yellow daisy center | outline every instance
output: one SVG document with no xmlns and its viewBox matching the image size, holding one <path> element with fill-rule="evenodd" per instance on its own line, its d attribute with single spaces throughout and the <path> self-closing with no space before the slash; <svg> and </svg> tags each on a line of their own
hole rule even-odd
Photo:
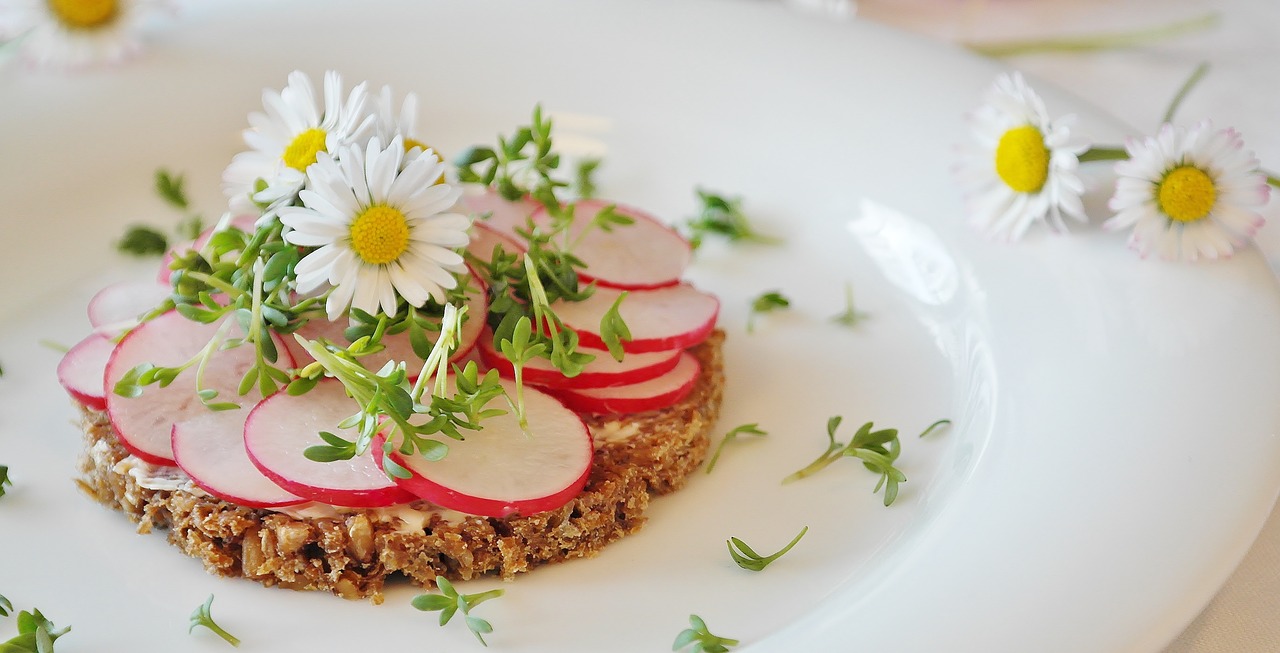
<svg viewBox="0 0 1280 653">
<path fill-rule="evenodd" d="M 1186 165 L 1172 169 L 1159 183 L 1157 190 L 1157 202 L 1162 212 L 1173 220 L 1186 223 L 1200 220 L 1208 216 L 1217 199 L 1217 190 L 1213 180 L 1206 172 L 1194 166 Z"/>
<path fill-rule="evenodd" d="M 406 137 L 403 143 L 405 152 L 407 153 L 415 147 L 418 147 L 425 151 L 425 150 L 430 149 L 430 146 L 422 142 L 412 138 Z M 441 160 L 438 155 L 436 159 Z"/>
<path fill-rule="evenodd" d="M 1049 171 L 1049 153 L 1040 130 L 1030 124 L 1008 130 L 1001 136 L 995 154 L 995 163 L 997 174 L 1014 191 L 1022 193 L 1034 193 L 1040 191 L 1047 179 Z"/>
<path fill-rule="evenodd" d="M 323 130 L 316 128 L 311 128 L 297 135 L 287 147 L 282 157 L 285 164 L 291 168 L 303 172 L 313 163 L 317 160 L 317 154 L 322 151 L 326 151 L 326 141 L 327 133 Z"/>
<path fill-rule="evenodd" d="M 400 210 L 384 205 L 375 205 L 367 209 L 355 218 L 350 226 L 351 249 L 365 262 L 372 265 L 380 265 L 396 261 L 408 248 L 410 233 L 406 217 Z"/>
<path fill-rule="evenodd" d="M 110 23 L 117 15 L 119 8 L 116 0 L 47 0 L 47 4 L 52 13 L 67 27 L 74 29 L 94 29 Z"/>
</svg>

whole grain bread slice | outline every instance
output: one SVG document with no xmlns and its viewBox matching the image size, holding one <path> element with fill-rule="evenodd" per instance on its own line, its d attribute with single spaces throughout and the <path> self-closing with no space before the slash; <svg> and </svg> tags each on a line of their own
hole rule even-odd
<svg viewBox="0 0 1280 653">
<path fill-rule="evenodd" d="M 367 598 L 380 604 L 386 579 L 399 574 L 420 585 L 432 587 L 437 574 L 456 581 L 492 574 L 507 579 L 543 564 L 596 555 L 603 547 L 642 527 L 651 497 L 679 489 L 705 457 L 720 408 L 725 382 L 722 349 L 724 334 L 720 330 L 691 350 L 703 367 L 692 393 L 670 409 L 620 417 L 585 417 L 596 439 L 596 453 L 586 488 L 560 509 L 531 515 L 500 518 L 451 515 L 418 503 L 396 511 L 315 507 L 310 510 L 276 511 L 237 506 L 203 493 L 174 469 L 149 470 L 173 481 L 159 486 L 138 472 L 138 463 L 120 444 L 104 412 L 83 410 L 86 452 L 81 462 L 79 484 L 86 493 L 137 523 L 140 534 L 163 528 L 170 542 L 189 556 L 199 559 L 211 574 L 250 578 L 266 585 L 305 590 L 325 590 L 348 599 Z"/>
</svg>

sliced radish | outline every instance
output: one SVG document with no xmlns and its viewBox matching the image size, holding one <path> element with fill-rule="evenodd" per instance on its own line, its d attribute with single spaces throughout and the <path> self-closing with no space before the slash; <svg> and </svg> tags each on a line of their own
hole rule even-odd
<svg viewBox="0 0 1280 653">
<path fill-rule="evenodd" d="M 540 205 L 536 201 L 526 198 L 513 201 L 507 200 L 491 189 L 487 189 L 483 192 L 464 194 L 460 201 L 465 210 L 476 217 L 476 224 L 482 224 L 498 232 L 512 237 L 516 236 L 516 230 L 526 228 L 528 219 Z"/>
<path fill-rule="evenodd" d="M 681 353 L 678 363 L 671 371 L 659 377 L 636 384 L 606 388 L 557 390 L 556 395 L 570 408 L 579 412 L 599 414 L 628 414 L 668 408 L 685 398 L 693 388 L 700 372 L 701 367 L 696 358 L 689 353 Z"/>
<path fill-rule="evenodd" d="M 482 222 L 475 222 L 470 230 L 470 241 L 467 248 L 470 253 L 481 260 L 488 262 L 492 260 L 493 252 L 497 246 L 501 245 L 504 251 L 509 254 L 524 252 L 526 248 L 521 241 Z"/>
<path fill-rule="evenodd" d="M 57 368 L 57 375 L 60 383 L 74 399 L 89 409 L 101 411 L 106 409 L 106 401 L 103 382 L 106 365 L 117 344 L 112 339 L 98 332 L 93 332 L 70 349 L 61 360 Z"/>
<path fill-rule="evenodd" d="M 481 516 L 504 517 L 515 514 L 527 515 L 558 508 L 580 493 L 588 480 L 593 452 L 591 436 L 582 420 L 553 397 L 526 386 L 523 392 L 529 431 L 524 433 L 513 413 L 485 419 L 482 430 L 468 435 L 465 441 L 440 438 L 450 448 L 443 460 L 432 462 L 420 456 L 405 456 L 394 450 L 389 456 L 411 472 L 411 478 L 396 481 L 419 497 L 446 508 Z M 514 382 L 502 380 L 508 392 L 515 396 Z M 490 405 L 505 404 L 505 399 L 497 398 Z"/>
<path fill-rule="evenodd" d="M 316 462 L 305 457 L 304 452 L 308 447 L 325 444 L 318 433 L 325 430 L 351 441 L 357 436 L 350 429 L 338 429 L 337 425 L 358 410 L 357 403 L 347 396 L 340 382 L 330 379 L 321 382 L 309 392 L 298 396 L 278 393 L 262 401 L 251 411 L 244 428 L 244 445 L 253 464 L 280 487 L 298 496 L 335 506 L 356 507 L 381 507 L 413 500 L 413 495 L 391 481 L 376 461 L 377 449 L 346 461 Z"/>
<path fill-rule="evenodd" d="M 621 342 L 626 353 L 640 353 L 687 348 L 704 340 L 714 328 L 719 309 L 719 299 L 686 284 L 654 289 L 626 291 L 628 295 L 621 303 L 619 313 L 632 335 L 632 340 Z M 556 302 L 552 307 L 564 323 L 578 333 L 583 347 L 606 348 L 600 334 L 600 321 L 623 291 L 609 288 L 598 288 L 592 296 L 581 302 Z"/>
<path fill-rule="evenodd" d="M 595 280 L 602 286 L 626 289 L 656 288 L 677 284 L 693 256 L 691 246 L 682 236 L 650 215 L 634 208 L 615 206 L 616 214 L 634 219 L 634 224 L 615 227 L 608 231 L 600 228 L 588 228 L 594 217 L 611 203 L 597 200 L 583 200 L 576 203 L 570 237 L 575 243 L 572 252 L 587 265 L 579 274 L 584 281 Z M 539 207 L 533 217 L 536 224 L 547 224 L 551 220 L 544 207 Z"/>
<path fill-rule="evenodd" d="M 90 300 L 87 306 L 88 319 L 92 326 L 103 333 L 113 337 L 136 325 L 138 318 L 152 310 L 171 295 L 170 285 L 147 280 L 131 280 L 111 284 L 98 291 Z"/>
<path fill-rule="evenodd" d="M 205 230 L 195 239 L 173 245 L 164 255 L 160 268 L 157 274 L 157 281 L 167 285 L 171 279 L 173 271 L 170 266 L 177 256 L 202 249 L 208 242 L 211 237 L 218 229 L 218 225 Z M 229 225 L 251 234 L 256 228 L 257 215 L 241 215 L 231 219 Z"/>
<path fill-rule="evenodd" d="M 196 368 L 186 369 L 169 386 L 147 385 L 139 397 L 129 398 L 116 394 L 113 389 L 129 370 L 145 362 L 160 367 L 173 367 L 187 362 L 208 344 L 220 327 L 218 323 L 202 324 L 186 319 L 174 310 L 136 327 L 117 345 L 106 366 L 104 386 L 108 416 L 123 445 L 131 452 L 149 463 L 173 465 L 170 437 L 173 424 L 210 412 L 196 395 Z M 202 388 L 217 390 L 217 401 L 242 403 L 242 411 L 248 408 L 236 392 L 242 377 L 254 364 L 255 355 L 252 346 L 240 346 L 216 352 L 204 368 Z M 227 337 L 239 337 L 239 329 L 233 324 Z M 292 359 L 284 352 L 282 365 L 292 365 Z"/>
<path fill-rule="evenodd" d="M 415 353 L 407 330 L 396 334 L 384 335 L 381 341 L 385 349 L 360 358 L 366 368 L 377 371 L 390 360 L 406 362 L 406 371 L 412 378 L 416 378 L 424 361 Z M 459 338 L 459 347 L 450 357 L 451 361 L 461 361 L 474 349 L 481 333 L 484 329 L 488 306 L 487 294 L 482 287 L 467 294 L 467 312 Z M 350 345 L 344 334 L 347 324 L 346 320 L 332 322 L 322 317 L 311 320 L 297 330 L 297 334 L 311 340 L 322 338 L 341 346 Z M 313 359 L 294 338 L 289 338 L 286 345 L 300 367 L 310 363 Z M 466 277 L 460 283 L 480 284 L 474 277 Z"/>
<path fill-rule="evenodd" d="M 566 377 L 547 358 L 537 357 L 526 363 L 522 372 L 523 378 L 528 383 L 549 388 L 598 388 L 634 384 L 660 376 L 675 367 L 679 362 L 682 350 L 676 350 L 631 354 L 626 355 L 621 363 L 616 361 L 607 350 L 579 347 L 579 351 L 596 356 L 576 377 Z M 482 359 L 489 367 L 497 369 L 502 376 L 512 377 L 514 368 L 508 359 L 494 346 L 492 332 L 487 330 L 480 336 L 478 349 Z"/>
<path fill-rule="evenodd" d="M 173 425 L 171 440 L 174 458 L 178 466 L 191 477 L 194 483 L 214 496 L 243 506 L 255 508 L 272 508 L 302 503 L 304 499 L 283 489 L 260 472 L 248 457 L 243 436 L 246 417 L 249 411 L 243 410 L 210 412 Z"/>
</svg>

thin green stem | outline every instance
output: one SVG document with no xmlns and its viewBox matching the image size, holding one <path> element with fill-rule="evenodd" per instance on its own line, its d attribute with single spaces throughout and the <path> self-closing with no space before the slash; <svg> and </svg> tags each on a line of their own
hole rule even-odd
<svg viewBox="0 0 1280 653">
<path fill-rule="evenodd" d="M 1280 178 L 1269 174 L 1266 178 L 1267 183 L 1273 187 L 1280 188 Z"/>
<path fill-rule="evenodd" d="M 784 484 L 805 478 L 817 473 L 841 457 L 841 450 L 845 447 L 837 443 L 833 443 L 824 454 L 804 468 L 785 477 L 782 482 Z"/>
<path fill-rule="evenodd" d="M 1079 163 L 1085 163 L 1095 161 L 1116 161 L 1125 160 L 1129 158 L 1128 152 L 1123 148 L 1115 147 L 1096 147 L 1091 147 L 1079 156 Z"/>
<path fill-rule="evenodd" d="M 1189 93 L 1207 73 L 1210 67 L 1208 62 L 1201 62 L 1180 88 L 1172 100 L 1162 119 L 1163 124 L 1172 122 L 1174 116 L 1183 101 Z"/>
<path fill-rule="evenodd" d="M 206 273 L 190 271 L 185 274 L 191 278 L 197 281 L 204 283 L 225 293 L 230 297 L 238 298 L 249 293 L 227 282 L 212 276 Z"/>
<path fill-rule="evenodd" d="M 970 50 L 991 57 L 1004 57 L 1029 54 L 1062 52 L 1071 53 L 1089 52 L 1109 49 L 1134 47 L 1208 29 L 1217 25 L 1220 20 L 1220 13 L 1213 12 L 1202 16 L 1146 29 L 1087 36 L 963 44 Z"/>
</svg>

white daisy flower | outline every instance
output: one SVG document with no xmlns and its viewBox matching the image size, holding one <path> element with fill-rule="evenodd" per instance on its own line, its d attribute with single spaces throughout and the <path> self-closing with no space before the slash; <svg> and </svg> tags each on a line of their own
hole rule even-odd
<svg viewBox="0 0 1280 653">
<path fill-rule="evenodd" d="M 344 147 L 335 157 L 320 151 L 316 163 L 307 169 L 308 188 L 299 192 L 303 206 L 288 206 L 280 208 L 280 221 L 293 230 L 285 232 L 285 240 L 295 245 L 318 248 L 306 254 L 296 266 L 298 290 L 304 294 L 325 286 L 332 287 L 325 304 L 329 320 L 335 320 L 351 306 L 375 314 L 379 311 L 394 317 L 401 297 L 411 306 L 420 306 L 429 298 L 445 304 L 445 290 L 455 288 L 458 280 L 452 273 L 465 271 L 463 257 L 455 250 L 468 245 L 470 220 L 466 216 L 450 212 L 461 192 L 450 184 L 436 183 L 445 165 L 431 157 L 421 156 L 405 164 L 404 142 L 398 136 L 383 149 L 380 138 L 372 138 L 364 151 L 354 146 Z"/>
<path fill-rule="evenodd" d="M 94 63 L 116 63 L 142 50 L 139 35 L 141 25 L 147 14 L 165 3 L 155 0 L 9 0 L 0 4 L 0 42 L 16 38 L 23 57 L 35 65 L 79 67 Z"/>
<path fill-rule="evenodd" d="M 406 94 L 400 108 L 399 114 L 396 112 L 392 89 L 388 86 L 383 86 L 379 92 L 376 130 L 376 134 L 384 143 L 388 143 L 397 136 L 402 137 L 407 155 L 406 162 L 412 159 L 416 154 L 431 148 L 417 139 L 416 133 L 417 113 L 417 95 L 411 92 Z"/>
<path fill-rule="evenodd" d="M 343 101 L 341 76 L 332 70 L 325 73 L 322 104 L 307 74 L 296 71 L 289 75 L 287 86 L 282 91 L 263 90 L 264 113 L 253 112 L 249 117 L 251 128 L 242 133 L 244 140 L 251 149 L 236 155 L 223 173 L 223 187 L 233 213 L 263 213 L 262 221 L 270 220 L 279 207 L 292 201 L 305 182 L 307 168 L 316 161 L 318 153 L 335 151 L 348 144 L 365 145 L 373 129 L 375 117 L 364 83 L 357 85 Z"/>
<path fill-rule="evenodd" d="M 983 106 L 970 117 L 976 143 L 964 152 L 957 176 L 964 185 L 971 224 L 991 238 L 1008 241 L 1020 239 L 1032 224 L 1044 220 L 1055 231 L 1065 231 L 1064 215 L 1080 221 L 1086 220 L 1081 197 L 1085 189 L 1077 173 L 1079 155 L 1087 149 L 1087 144 L 1072 140 L 1070 129 L 1073 116 L 1050 120 L 1042 100 L 1025 82 L 1019 73 L 1001 75 L 988 92 Z"/>
<path fill-rule="evenodd" d="M 1130 159 L 1116 163 L 1117 180 L 1115 193 L 1108 206 L 1117 213 L 1102 226 L 1114 230 L 1132 228 L 1128 245 L 1144 256 L 1154 251 L 1163 258 L 1194 261 L 1202 257 L 1212 259 L 1228 256 L 1253 237 L 1266 220 L 1252 208 L 1265 204 L 1270 196 L 1266 178 L 1252 152 L 1244 150 L 1241 136 L 1233 129 L 1215 130 L 1210 122 L 1205 121 L 1188 130 L 1165 123 L 1155 137 L 1129 140 L 1125 145 Z"/>
<path fill-rule="evenodd" d="M 425 152 L 429 152 L 438 161 L 443 162 L 444 158 L 440 153 L 429 145 L 418 139 L 416 128 L 417 120 L 417 95 L 411 92 L 406 94 L 398 114 L 394 111 L 393 92 L 389 86 L 383 86 L 378 97 L 378 118 L 376 132 L 382 142 L 388 143 L 397 136 L 402 137 L 406 153 L 404 163 L 407 164 Z M 446 173 L 436 182 L 443 183 L 448 179 L 451 168 L 446 166 Z"/>
</svg>

